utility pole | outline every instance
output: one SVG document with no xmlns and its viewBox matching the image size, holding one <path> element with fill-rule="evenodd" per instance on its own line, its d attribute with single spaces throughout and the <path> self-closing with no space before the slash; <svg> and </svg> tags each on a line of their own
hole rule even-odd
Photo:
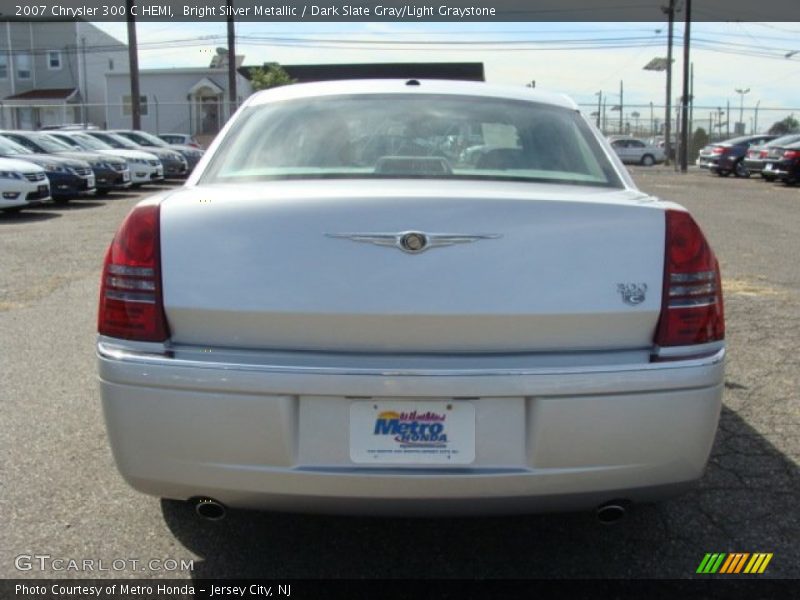
<svg viewBox="0 0 800 600">
<path fill-rule="evenodd" d="M 690 44 L 691 22 L 691 0 L 686 0 L 685 5 L 685 20 L 683 54 L 683 90 L 681 112 L 681 172 L 687 172 L 688 164 L 688 122 L 689 110 L 688 110 L 690 90 L 689 72 L 690 62 Z"/>
<path fill-rule="evenodd" d="M 674 29 L 675 0 L 669 0 L 669 5 L 665 8 L 661 8 L 668 14 L 668 47 L 666 73 L 666 99 L 665 122 L 665 142 L 666 164 L 669 164 L 671 149 L 671 106 L 672 84 L 672 70 L 673 52 L 672 54 Z"/>
<path fill-rule="evenodd" d="M 138 47 L 137 43 L 135 21 L 132 8 L 135 4 L 135 0 L 126 0 L 126 5 L 129 63 L 129 70 L 131 86 L 131 109 L 132 127 L 135 131 L 141 129 L 141 115 L 138 60 Z"/>
<path fill-rule="evenodd" d="M 236 109 L 237 99 L 235 39 L 234 23 L 232 7 L 233 0 L 226 0 L 228 9 L 227 26 L 228 65 L 228 79 L 229 99 L 228 118 L 231 117 Z"/>
<path fill-rule="evenodd" d="M 619 133 L 622 134 L 623 132 L 623 114 L 624 110 L 623 93 L 623 82 L 621 79 L 620 84 L 620 105 L 619 128 Z"/>
<path fill-rule="evenodd" d="M 693 62 L 690 65 L 690 77 L 689 116 L 689 132 L 692 136 L 694 132 L 693 119 L 694 95 L 694 67 Z"/>
</svg>

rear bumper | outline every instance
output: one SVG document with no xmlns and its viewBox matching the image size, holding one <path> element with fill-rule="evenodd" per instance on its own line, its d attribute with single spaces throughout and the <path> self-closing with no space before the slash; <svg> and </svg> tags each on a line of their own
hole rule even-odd
<svg viewBox="0 0 800 600">
<path fill-rule="evenodd" d="M 745 167 L 752 173 L 761 173 L 764 163 L 762 160 L 754 159 L 745 159 L 743 162 Z"/>
<path fill-rule="evenodd" d="M 800 165 L 793 162 L 785 161 L 781 161 L 779 162 L 771 163 L 770 169 L 766 172 L 772 177 L 783 180 L 790 180 L 798 178 L 800 175 Z"/>
<path fill-rule="evenodd" d="M 722 395 L 724 348 L 705 358 L 663 363 L 565 368 L 520 365 L 459 368 L 430 365 L 390 369 L 349 356 L 348 363 L 299 356 L 292 365 L 283 354 L 263 360 L 233 361 L 187 356 L 166 357 L 100 339 L 98 354 L 102 398 L 110 441 L 120 473 L 135 488 L 145 493 L 180 499 L 208 495 L 229 506 L 327 512 L 410 514 L 524 512 L 588 508 L 617 497 L 646 502 L 680 491 L 702 475 L 716 431 Z M 439 399 L 473 404 L 475 412 L 475 462 L 462 466 L 361 466 L 350 461 L 350 404 L 385 399 Z"/>
</svg>

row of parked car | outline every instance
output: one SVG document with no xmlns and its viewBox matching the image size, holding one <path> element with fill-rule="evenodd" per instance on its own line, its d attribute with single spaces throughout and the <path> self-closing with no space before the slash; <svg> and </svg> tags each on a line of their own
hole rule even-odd
<svg viewBox="0 0 800 600">
<path fill-rule="evenodd" d="M 789 185 L 796 184 L 800 178 L 800 133 L 781 136 L 763 134 L 738 137 L 706 146 L 700 151 L 696 164 L 723 178 L 732 174 L 737 177 L 749 177 L 754 174 L 759 174 L 768 181 L 780 181 Z"/>
<path fill-rule="evenodd" d="M 184 143 L 174 143 L 144 131 L 132 130 L 106 130 L 65 128 L 45 131 L 22 131 L 0 130 L 0 211 L 14 211 L 51 201 L 65 203 L 74 198 L 96 195 L 171 179 L 186 178 L 203 155 L 203 149 Z"/>
</svg>

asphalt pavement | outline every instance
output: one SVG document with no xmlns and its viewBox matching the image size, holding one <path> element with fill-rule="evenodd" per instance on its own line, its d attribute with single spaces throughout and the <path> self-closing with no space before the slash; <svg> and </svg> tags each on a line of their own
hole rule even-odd
<svg viewBox="0 0 800 600">
<path fill-rule="evenodd" d="M 642 189 L 688 206 L 703 227 L 719 257 L 723 270 L 729 354 L 721 423 L 707 473 L 691 493 L 659 504 L 636 507 L 627 519 L 613 526 L 601 526 L 591 513 L 457 519 L 402 519 L 313 516 L 236 511 L 220 522 L 199 521 L 185 505 L 145 496 L 131 490 L 117 474 L 106 437 L 96 381 L 94 338 L 99 275 L 104 251 L 123 216 L 147 192 L 112 195 L 0 217 L 0 506 L 5 521 L 0 546 L 0 577 L 335 577 L 595 577 L 680 578 L 693 576 L 704 555 L 710 552 L 767 552 L 775 554 L 763 577 L 800 577 L 800 480 L 798 473 L 800 446 L 800 190 L 751 179 L 719 178 L 697 170 L 683 176 L 666 167 L 632 169 Z M 70 568 L 69 560 L 92 561 L 92 570 Z M 181 561 L 193 561 L 192 569 L 180 569 Z"/>
</svg>

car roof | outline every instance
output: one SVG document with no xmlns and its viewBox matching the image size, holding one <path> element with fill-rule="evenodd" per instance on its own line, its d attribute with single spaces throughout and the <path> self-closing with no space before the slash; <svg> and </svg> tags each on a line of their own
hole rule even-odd
<svg viewBox="0 0 800 600">
<path fill-rule="evenodd" d="M 768 146 L 778 146 L 789 143 L 790 144 L 796 141 L 800 140 L 800 133 L 794 133 L 780 136 L 763 145 Z"/>
<path fill-rule="evenodd" d="M 529 101 L 578 110 L 577 104 L 570 98 L 565 95 L 537 90 L 523 86 L 505 86 L 475 82 L 446 80 L 414 79 L 365 79 L 359 80 L 330 81 L 287 85 L 258 92 L 249 97 L 244 105 L 255 106 L 276 101 L 314 97 L 352 94 L 356 95 L 381 94 L 433 94 L 475 96 Z"/>
</svg>

